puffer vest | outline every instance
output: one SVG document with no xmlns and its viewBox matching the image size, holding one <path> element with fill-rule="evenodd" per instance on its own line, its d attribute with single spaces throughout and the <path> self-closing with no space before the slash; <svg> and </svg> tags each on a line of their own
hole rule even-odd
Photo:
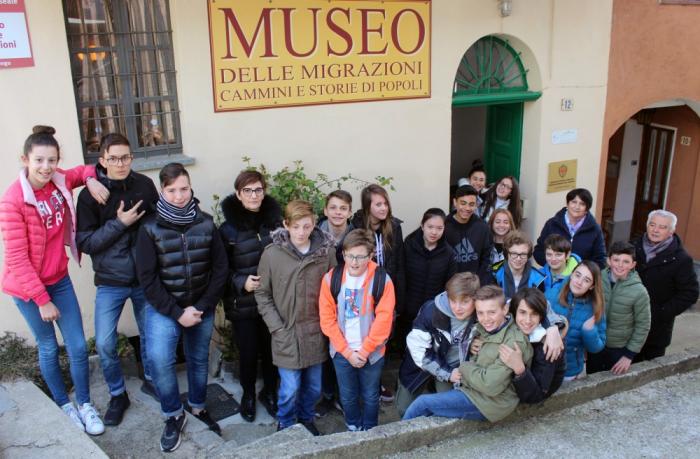
<svg viewBox="0 0 700 459">
<path fill-rule="evenodd" d="M 157 253 L 160 280 L 168 293 L 174 297 L 178 305 L 183 308 L 195 304 L 206 290 L 208 285 L 211 272 L 211 253 L 212 238 L 216 228 L 212 218 L 198 209 L 195 219 L 190 225 L 176 225 L 164 220 L 159 216 L 147 220 L 143 225 L 147 233 L 154 243 Z"/>
</svg>

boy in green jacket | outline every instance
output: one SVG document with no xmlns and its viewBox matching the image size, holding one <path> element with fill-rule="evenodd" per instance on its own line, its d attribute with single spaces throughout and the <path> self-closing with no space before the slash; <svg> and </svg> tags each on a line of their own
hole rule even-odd
<svg viewBox="0 0 700 459">
<path fill-rule="evenodd" d="M 617 375 L 622 375 L 628 371 L 633 360 L 644 344 L 650 329 L 651 322 L 650 299 L 646 289 L 636 271 L 635 246 L 626 242 L 619 241 L 612 244 L 609 250 L 607 261 L 608 266 L 602 273 L 605 302 L 605 316 L 607 321 L 606 346 L 601 352 L 589 355 L 586 367 L 588 374 L 610 370 Z"/>
<path fill-rule="evenodd" d="M 478 289 L 474 297 L 477 318 L 479 322 L 474 328 L 482 343 L 479 352 L 454 370 L 452 380 L 459 380 L 458 388 L 445 392 L 421 395 L 408 408 L 403 419 L 410 419 L 420 416 L 438 416 L 474 420 L 497 422 L 510 414 L 517 406 L 519 399 L 512 383 L 513 371 L 500 360 L 499 351 L 502 345 L 522 353 L 524 363 L 529 366 L 532 359 L 533 351 L 528 339 L 518 328 L 509 314 L 502 289 L 494 285 L 488 285 Z M 465 340 L 463 344 L 468 347 L 469 341 Z"/>
</svg>

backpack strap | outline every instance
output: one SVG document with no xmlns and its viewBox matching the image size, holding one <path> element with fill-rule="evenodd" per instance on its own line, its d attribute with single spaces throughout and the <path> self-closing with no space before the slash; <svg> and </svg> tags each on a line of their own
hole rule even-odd
<svg viewBox="0 0 700 459">
<path fill-rule="evenodd" d="M 342 283 L 342 275 L 344 271 L 344 265 L 345 264 L 341 263 L 334 268 L 332 273 L 331 278 L 330 288 L 333 299 L 337 306 L 337 298 L 340 292 L 341 287 Z"/>
<path fill-rule="evenodd" d="M 386 281 L 386 272 L 385 268 L 381 266 L 377 266 L 374 273 L 372 293 L 372 296 L 376 305 L 379 301 L 383 295 Z"/>
</svg>

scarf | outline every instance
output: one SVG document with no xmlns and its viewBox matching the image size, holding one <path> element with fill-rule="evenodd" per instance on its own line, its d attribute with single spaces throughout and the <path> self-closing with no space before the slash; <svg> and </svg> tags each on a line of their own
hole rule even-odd
<svg viewBox="0 0 700 459">
<path fill-rule="evenodd" d="M 186 225 L 191 223 L 195 220 L 197 205 L 197 201 L 194 197 L 182 208 L 173 205 L 166 201 L 162 194 L 160 194 L 159 199 L 156 206 L 157 214 L 166 221 L 172 224 L 179 225 Z"/>
<path fill-rule="evenodd" d="M 647 262 L 652 260 L 654 258 L 660 253 L 670 246 L 673 240 L 673 236 L 672 236 L 665 240 L 654 245 L 648 238 L 647 234 L 645 232 L 642 239 L 642 244 L 646 257 Z"/>
<path fill-rule="evenodd" d="M 571 238 L 573 238 L 576 232 L 580 229 L 584 222 L 586 218 L 585 216 L 576 223 L 574 224 L 571 223 L 568 214 L 568 212 L 565 212 L 564 215 L 565 222 L 569 231 Z"/>
</svg>

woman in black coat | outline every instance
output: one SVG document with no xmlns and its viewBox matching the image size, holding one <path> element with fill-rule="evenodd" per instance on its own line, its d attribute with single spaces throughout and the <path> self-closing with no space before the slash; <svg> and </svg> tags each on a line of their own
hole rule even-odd
<svg viewBox="0 0 700 459">
<path fill-rule="evenodd" d="M 406 335 L 410 332 L 413 321 L 416 317 L 421 306 L 426 302 L 445 290 L 446 283 L 457 271 L 457 265 L 454 251 L 444 238 L 444 232 L 446 216 L 442 210 L 437 208 L 430 208 L 424 214 L 421 221 L 421 226 L 409 235 L 404 242 L 405 284 L 405 296 L 403 312 L 398 319 L 396 332 L 397 338 L 401 344 L 401 349 L 405 348 Z"/>
<path fill-rule="evenodd" d="M 265 195 L 266 184 L 263 175 L 256 171 L 242 171 L 234 182 L 235 193 L 224 199 L 221 206 L 226 221 L 219 228 L 227 252 L 230 272 L 229 279 L 223 300 L 227 318 L 232 321 L 234 339 L 239 350 L 240 378 L 243 389 L 243 396 L 241 402 L 241 416 L 248 422 L 254 421 L 256 413 L 255 398 L 255 386 L 257 375 L 257 363 L 260 356 L 262 364 L 264 386 L 258 397 L 270 415 L 274 417 L 277 411 L 277 371 L 272 362 L 271 339 L 268 329 L 258 312 L 254 292 L 260 285 L 260 279 L 257 273 L 258 265 L 264 248 L 271 243 L 270 232 L 281 226 L 281 210 L 277 202 L 270 196 Z"/>
</svg>

